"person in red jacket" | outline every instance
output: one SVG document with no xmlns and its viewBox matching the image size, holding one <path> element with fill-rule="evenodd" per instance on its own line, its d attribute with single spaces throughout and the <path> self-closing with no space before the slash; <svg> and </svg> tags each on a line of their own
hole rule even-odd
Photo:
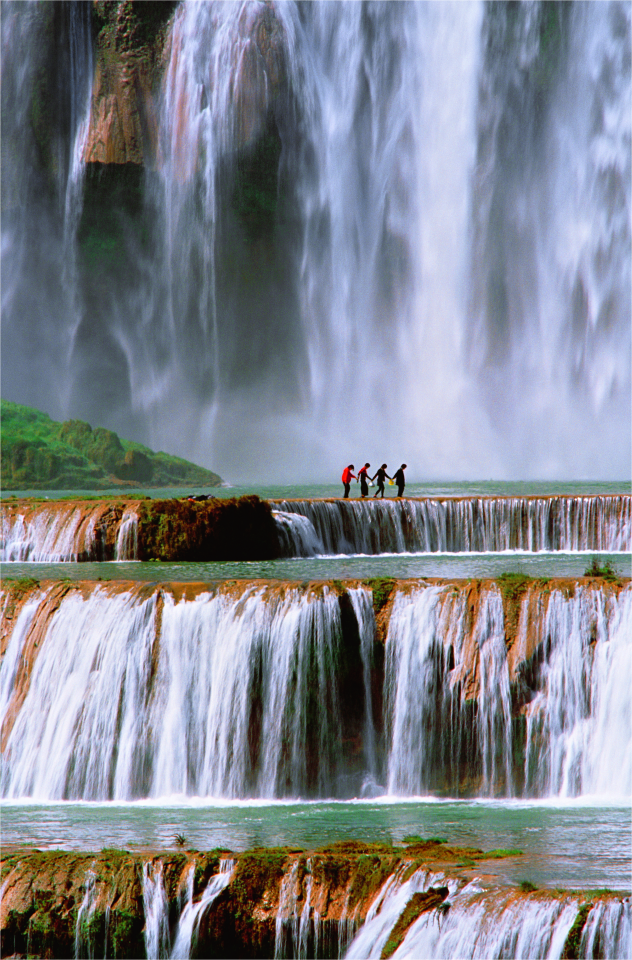
<svg viewBox="0 0 632 960">
<path fill-rule="evenodd" d="M 368 479 L 368 468 L 370 467 L 370 463 L 366 462 L 364 466 L 361 468 L 359 470 L 357 479 L 360 481 L 361 491 L 361 498 L 365 498 L 369 494 Z"/>
<path fill-rule="evenodd" d="M 350 464 L 343 470 L 342 477 L 342 481 L 344 488 L 344 493 L 343 498 L 348 498 L 350 490 L 350 484 L 352 479 L 357 479 L 355 475 L 352 471 L 354 470 L 354 465 Z"/>
</svg>

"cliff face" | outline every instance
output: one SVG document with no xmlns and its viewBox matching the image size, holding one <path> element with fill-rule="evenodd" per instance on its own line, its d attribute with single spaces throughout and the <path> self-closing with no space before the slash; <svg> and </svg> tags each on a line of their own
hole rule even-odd
<svg viewBox="0 0 632 960">
<path fill-rule="evenodd" d="M 95 69 L 88 131 L 83 150 L 83 159 L 86 163 L 154 165 L 157 151 L 157 124 L 155 100 L 164 64 L 163 52 L 169 21 L 176 6 L 174 2 L 146 2 L 93 0 L 93 21 L 96 38 Z"/>
<path fill-rule="evenodd" d="M 95 69 L 88 131 L 83 151 L 83 160 L 88 164 L 132 164 L 153 168 L 160 161 L 156 105 L 164 72 L 171 56 L 177 60 L 182 43 L 182 17 L 176 13 L 177 2 L 152 2 L 131 0 L 93 0 L 93 17 L 95 36 Z M 238 150 L 253 146 L 267 127 L 269 105 L 278 95 L 286 80 L 285 35 L 272 6 L 268 4 L 245 5 L 239 15 L 230 68 L 234 110 L 237 121 L 234 144 Z M 181 170 L 186 170 L 191 160 L 183 154 Z M 212 73 L 213 64 L 208 64 L 210 85 L 215 82 Z M 175 105 L 181 111 L 187 110 L 187 104 L 180 102 Z"/>
</svg>

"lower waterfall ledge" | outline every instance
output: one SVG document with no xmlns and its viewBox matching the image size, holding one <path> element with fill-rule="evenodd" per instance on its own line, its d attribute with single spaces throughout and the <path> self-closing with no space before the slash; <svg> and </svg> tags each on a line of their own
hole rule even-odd
<svg viewBox="0 0 632 960">
<path fill-rule="evenodd" d="M 5 581 L 0 592 L 0 739 L 3 758 L 0 785 L 3 797 L 54 800 L 129 800 L 170 795 L 318 799 L 373 795 L 467 797 L 629 796 L 632 776 L 629 730 L 631 676 L 632 590 L 629 581 L 500 579 L 496 581 L 338 581 L 301 583 L 270 581 L 191 583 Z"/>
<path fill-rule="evenodd" d="M 519 851 L 486 851 L 448 847 L 440 841 L 411 838 L 411 843 L 394 845 L 346 841 L 312 851 L 283 848 L 257 848 L 234 854 L 227 851 L 131 852 L 108 849 L 96 854 L 14 848 L 0 860 L 0 927 L 2 956 L 19 958 L 120 957 L 282 958 L 287 957 L 426 957 L 440 945 L 442 956 L 594 957 L 628 957 L 630 945 L 630 895 L 607 891 L 534 890 L 530 884 L 515 887 L 490 874 L 504 857 L 519 856 Z M 487 943 L 492 953 L 479 953 L 475 944 Z"/>
</svg>

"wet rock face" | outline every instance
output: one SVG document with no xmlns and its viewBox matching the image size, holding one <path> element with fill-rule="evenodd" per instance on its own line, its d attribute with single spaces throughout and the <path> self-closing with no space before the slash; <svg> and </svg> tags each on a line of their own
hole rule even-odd
<svg viewBox="0 0 632 960">
<path fill-rule="evenodd" d="M 158 136 L 156 105 L 160 82 L 171 47 L 180 45 L 177 16 L 174 24 L 172 17 L 176 4 L 172 2 L 141 2 L 130 0 L 94 0 L 93 11 L 96 34 L 96 62 L 89 127 L 83 158 L 86 163 L 153 165 L 156 159 Z M 238 150 L 253 147 L 268 125 L 268 110 L 282 89 L 286 75 L 284 31 L 270 3 L 249 3 L 242 8 L 232 49 L 231 79 L 235 122 L 234 145 Z M 216 80 L 211 76 L 208 81 L 211 89 Z"/>
<path fill-rule="evenodd" d="M 3 956 L 13 954 L 45 957 L 74 957 L 77 935 L 98 945 L 104 955 L 106 929 L 105 910 L 111 908 L 106 930 L 110 946 L 116 956 L 144 956 L 143 938 L 142 895 L 138 865 L 133 857 L 115 852 L 106 857 L 87 854 L 43 853 L 36 852 L 21 856 L 10 856 L 2 861 L 2 876 L 3 888 L 0 948 Z M 83 902 L 89 898 L 87 887 L 92 876 L 94 880 L 90 912 L 82 929 L 77 920 Z"/>
<path fill-rule="evenodd" d="M 102 59 L 97 61 L 89 132 L 85 146 L 83 160 L 88 163 L 143 164 L 147 154 L 155 150 L 156 136 L 155 123 L 146 71 L 143 66 L 135 63 L 131 57 L 122 56 L 118 63 L 107 65 Z"/>
<path fill-rule="evenodd" d="M 235 91 L 235 115 L 237 119 L 236 144 L 240 149 L 252 146 L 265 130 L 268 108 L 280 92 L 285 76 L 284 32 L 270 3 L 245 5 L 239 23 L 241 43 L 235 45 L 235 58 L 233 80 Z"/>
<path fill-rule="evenodd" d="M 147 876 L 158 871 L 165 897 L 165 922 L 173 946 L 187 896 L 185 892 L 193 876 L 193 903 L 200 899 L 210 880 L 219 871 L 220 853 L 164 853 L 151 857 L 110 849 L 99 854 L 27 851 L 5 856 L 0 865 L 3 892 L 0 930 L 2 956 L 13 954 L 46 957 L 94 956 L 141 957 L 146 955 L 147 923 L 145 898 Z M 281 955 L 293 955 L 291 942 L 293 923 L 304 908 L 318 915 L 321 947 L 323 930 L 331 930 L 332 956 L 337 956 L 339 922 L 349 920 L 351 932 L 358 928 L 379 888 L 400 861 L 394 850 L 387 846 L 347 842 L 310 855 L 282 848 L 261 848 L 238 855 L 230 883 L 203 915 L 191 956 L 255 958 L 276 956 L 281 939 L 290 948 Z M 312 921 L 311 944 L 316 934 Z"/>
<path fill-rule="evenodd" d="M 155 95 L 162 71 L 164 44 L 168 21 L 175 7 L 173 2 L 146 2 L 94 0 L 93 17 L 96 34 L 96 62 L 91 104 L 90 123 L 83 158 L 86 163 L 153 165 L 157 143 L 157 120 L 155 108 Z"/>
</svg>

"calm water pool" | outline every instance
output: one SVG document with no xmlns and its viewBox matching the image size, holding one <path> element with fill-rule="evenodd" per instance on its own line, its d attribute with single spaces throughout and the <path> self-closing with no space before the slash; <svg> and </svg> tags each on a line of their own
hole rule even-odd
<svg viewBox="0 0 632 960">
<path fill-rule="evenodd" d="M 181 581 L 200 582 L 233 579 L 273 579 L 302 581 L 332 579 L 368 579 L 376 577 L 413 578 L 434 577 L 459 579 L 485 577 L 492 578 L 506 572 L 516 572 L 535 577 L 581 577 L 595 556 L 603 566 L 607 561 L 622 576 L 632 575 L 632 558 L 630 554 L 582 553 L 514 553 L 495 554 L 397 554 L 393 555 L 281 559 L 273 561 L 188 563 L 126 562 L 96 563 L 0 563 L 0 577 L 5 578 L 31 577 L 42 580 L 66 579 L 77 580 L 133 580 L 153 582 Z"/>
<path fill-rule="evenodd" d="M 544 887 L 632 889 L 630 874 L 631 848 L 629 807 L 586 800 L 564 803 L 459 801 L 385 800 L 338 802 L 265 802 L 211 803 L 204 801 L 143 802 L 124 804 L 1 802 L 3 844 L 23 844 L 52 849 L 99 851 L 103 848 L 174 848 L 174 835 L 183 834 L 191 846 L 204 850 L 222 846 L 237 851 L 258 845 L 315 848 L 338 840 L 401 841 L 405 836 L 441 837 L 453 845 L 493 849 L 521 849 L 523 856 L 503 861 L 489 861 L 484 870 L 517 882 L 525 879 Z"/>
</svg>

